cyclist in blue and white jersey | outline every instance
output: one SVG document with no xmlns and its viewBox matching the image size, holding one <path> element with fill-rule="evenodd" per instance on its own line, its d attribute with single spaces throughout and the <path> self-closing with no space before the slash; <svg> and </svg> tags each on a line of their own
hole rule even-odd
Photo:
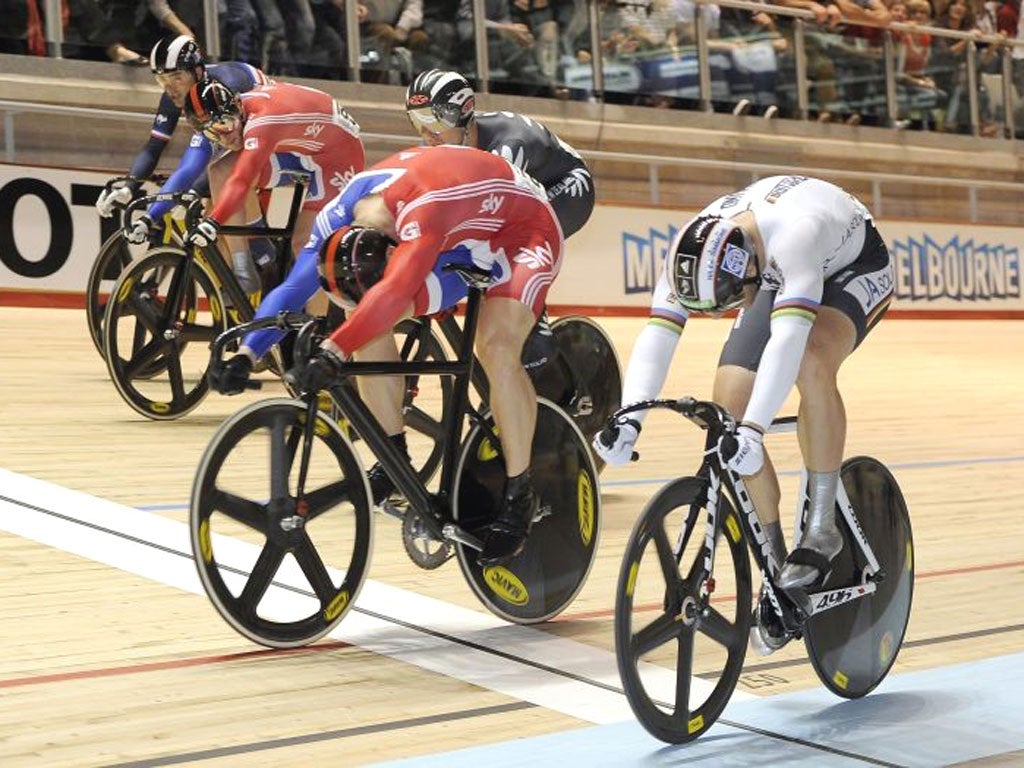
<svg viewBox="0 0 1024 768">
<path fill-rule="evenodd" d="M 101 194 L 96 203 L 97 212 L 105 218 L 112 215 L 116 206 L 128 204 L 143 179 L 152 174 L 180 119 L 185 97 L 193 84 L 207 78 L 218 80 L 235 92 L 245 92 L 270 81 L 261 70 L 243 62 L 226 62 L 206 65 L 200 47 L 191 37 L 181 35 L 160 39 L 150 53 L 150 68 L 164 92 L 158 105 L 148 140 L 134 160 L 128 173 L 131 179 L 112 186 Z M 177 167 L 160 191 L 171 192 L 194 190 L 203 196 L 209 196 L 206 168 L 214 154 L 214 146 L 201 132 L 195 132 Z M 169 202 L 154 203 L 133 225 L 128 235 L 129 242 L 140 243 L 146 240 L 154 226 L 173 205 Z"/>
</svg>

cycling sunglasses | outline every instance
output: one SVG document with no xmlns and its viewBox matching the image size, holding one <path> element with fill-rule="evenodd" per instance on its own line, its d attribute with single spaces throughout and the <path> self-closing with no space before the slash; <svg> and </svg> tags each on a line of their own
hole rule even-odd
<svg viewBox="0 0 1024 768">
<path fill-rule="evenodd" d="M 233 116 L 224 116 L 208 123 L 202 126 L 201 130 L 205 137 L 212 141 L 217 142 L 225 136 L 231 134 L 237 126 L 237 118 Z"/>
</svg>

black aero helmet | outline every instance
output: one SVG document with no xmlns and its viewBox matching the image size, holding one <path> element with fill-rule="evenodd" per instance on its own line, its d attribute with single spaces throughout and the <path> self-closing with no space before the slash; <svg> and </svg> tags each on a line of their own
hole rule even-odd
<svg viewBox="0 0 1024 768">
<path fill-rule="evenodd" d="M 241 109 L 239 97 L 225 85 L 214 79 L 206 79 L 195 83 L 189 90 L 184 103 L 184 113 L 189 123 L 197 130 L 202 131 L 212 124 L 234 117 L 241 117 Z"/>
<path fill-rule="evenodd" d="M 346 309 L 353 309 L 368 290 L 382 278 L 386 267 L 389 250 L 397 244 L 391 237 L 377 229 L 355 226 L 344 226 L 328 237 L 319 253 L 318 268 L 320 283 L 333 301 Z"/>
<path fill-rule="evenodd" d="M 150 53 L 150 67 L 153 74 L 160 74 L 178 71 L 191 71 L 198 67 L 204 66 L 204 59 L 198 44 L 190 37 L 186 35 L 163 38 L 156 43 Z"/>
<path fill-rule="evenodd" d="M 737 307 L 743 302 L 745 285 L 759 285 L 761 279 L 759 265 L 747 242 L 743 230 L 732 221 L 719 216 L 705 215 L 692 220 L 676 237 L 669 249 L 671 281 L 680 302 L 687 310 L 701 312 L 718 312 Z M 752 278 L 747 276 L 748 266 L 753 258 L 756 272 Z"/>
<path fill-rule="evenodd" d="M 439 123 L 447 128 L 466 127 L 474 118 L 475 98 L 473 90 L 466 78 L 457 72 L 432 69 L 419 74 L 408 87 L 406 97 L 406 110 L 414 126 L 418 128 L 420 124 L 429 126 L 434 123 Z"/>
</svg>

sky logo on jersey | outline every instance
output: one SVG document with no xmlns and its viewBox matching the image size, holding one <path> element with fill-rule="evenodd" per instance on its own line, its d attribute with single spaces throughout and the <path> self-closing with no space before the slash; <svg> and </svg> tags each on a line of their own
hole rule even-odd
<svg viewBox="0 0 1024 768">
<path fill-rule="evenodd" d="M 399 239 L 404 242 L 416 239 L 421 236 L 421 229 L 419 223 L 414 221 L 408 223 L 403 226 L 399 234 Z"/>
<path fill-rule="evenodd" d="M 544 244 L 535 248 L 523 248 L 514 256 L 513 260 L 517 263 L 525 265 L 532 269 L 537 269 L 551 266 L 555 263 L 556 257 L 549 243 L 546 240 Z"/>
<path fill-rule="evenodd" d="M 492 215 L 496 214 L 504 202 L 505 198 L 504 196 L 500 196 L 493 193 L 481 202 L 480 212 L 487 213 Z"/>
<path fill-rule="evenodd" d="M 310 136 L 316 138 L 323 130 L 325 126 L 321 123 L 314 123 L 308 126 L 307 126 L 304 132 L 304 136 Z"/>
<path fill-rule="evenodd" d="M 919 239 L 911 237 L 893 242 L 891 249 L 895 278 L 895 292 L 898 299 L 909 302 L 926 302 L 941 299 L 951 299 L 964 302 L 1020 299 L 1022 295 L 1020 252 L 1017 247 L 1001 243 L 985 243 L 969 237 L 954 236 L 944 243 L 925 234 Z"/>
<path fill-rule="evenodd" d="M 340 189 L 346 186 L 352 179 L 355 175 L 355 169 L 350 166 L 344 173 L 335 171 L 329 182 L 331 186 Z"/>
<path fill-rule="evenodd" d="M 258 146 L 258 137 L 247 137 L 244 142 L 244 149 L 249 150 L 255 150 Z"/>
</svg>

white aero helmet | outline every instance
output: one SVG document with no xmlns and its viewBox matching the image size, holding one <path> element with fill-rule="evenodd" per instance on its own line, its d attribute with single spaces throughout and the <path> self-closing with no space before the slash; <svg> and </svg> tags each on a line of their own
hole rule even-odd
<svg viewBox="0 0 1024 768">
<path fill-rule="evenodd" d="M 719 312 L 735 308 L 743 302 L 745 285 L 760 285 L 761 278 L 759 266 L 742 229 L 731 220 L 719 216 L 703 215 L 694 219 L 678 234 L 670 247 L 672 284 L 681 304 L 691 312 Z M 746 276 L 752 259 L 756 270 L 751 278 Z"/>
</svg>

